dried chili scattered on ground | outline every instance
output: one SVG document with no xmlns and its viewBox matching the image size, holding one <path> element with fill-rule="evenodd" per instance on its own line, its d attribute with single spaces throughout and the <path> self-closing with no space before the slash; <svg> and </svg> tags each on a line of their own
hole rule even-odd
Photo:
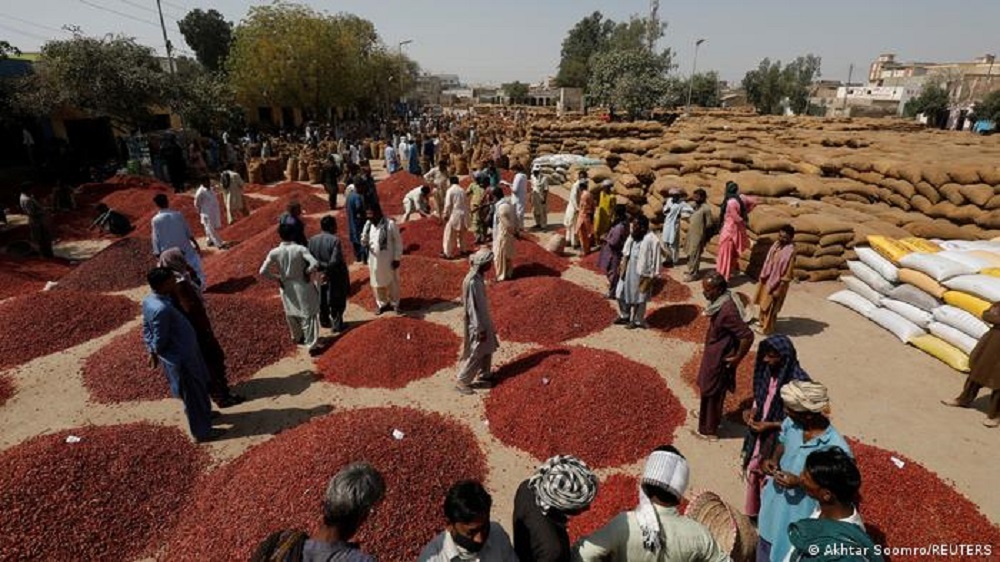
<svg viewBox="0 0 1000 562">
<path fill-rule="evenodd" d="M 617 316 L 604 297 L 568 281 L 551 277 L 534 277 L 489 284 L 487 288 L 493 319 L 501 339 L 548 344 L 557 343 L 585 336 L 610 326 Z"/>
<path fill-rule="evenodd" d="M 727 394 L 724 407 L 724 416 L 729 422 L 743 424 L 742 412 L 752 406 L 753 400 L 753 380 L 756 355 L 755 351 L 750 351 L 737 368 L 736 377 L 736 388 L 735 392 Z M 681 377 L 698 396 L 699 390 L 697 380 L 699 371 L 704 354 L 699 350 L 681 367 Z"/>
<path fill-rule="evenodd" d="M 152 253 L 151 240 L 144 238 L 123 238 L 83 262 L 70 273 L 60 280 L 55 289 L 60 291 L 67 290 L 95 292 L 116 292 L 138 287 L 146 284 L 146 275 L 157 263 Z"/>
<path fill-rule="evenodd" d="M 107 561 L 132 560 L 152 556 L 168 536 L 209 458 L 179 430 L 143 422 L 106 427 L 89 426 L 37 437 L 0 453 L 0 534 L 0 558 L 12 560 L 84 560 Z M 69 436 L 79 437 L 79 442 L 66 442 Z"/>
<path fill-rule="evenodd" d="M 317 372 L 328 381 L 353 387 L 401 388 L 413 381 L 428 377 L 450 365 L 456 364 L 461 343 L 459 337 L 448 328 L 426 321 L 403 317 L 385 317 L 364 324 L 348 332 L 337 340 L 316 362 Z M 392 353 L 380 352 L 390 348 Z"/>
<path fill-rule="evenodd" d="M 435 305 L 457 300 L 461 297 L 462 282 L 469 268 L 463 260 L 455 260 L 451 261 L 414 255 L 404 255 L 400 267 L 400 306 L 404 312 L 419 311 Z M 352 302 L 367 309 L 375 309 L 374 293 L 370 281 L 368 267 L 363 267 L 352 271 L 350 298 Z"/>
<path fill-rule="evenodd" d="M 575 454 L 594 467 L 616 466 L 643 459 L 654 447 L 672 442 L 674 430 L 684 422 L 686 411 L 656 371 L 616 353 L 581 347 L 554 347 L 528 353 L 499 369 L 497 376 L 503 381 L 490 392 L 485 402 L 491 432 L 505 443 L 526 451 L 541 460 L 556 454 Z"/>
<path fill-rule="evenodd" d="M 58 281 L 73 271 L 75 266 L 62 259 L 50 259 L 38 257 L 27 257 L 21 258 L 0 253 L 0 300 L 42 290 L 48 282 Z"/>
<path fill-rule="evenodd" d="M 386 482 L 386 498 L 374 511 L 356 538 L 363 550 L 382 560 L 415 560 L 426 543 L 445 526 L 440 509 L 447 489 L 458 479 L 486 479 L 486 461 L 472 432 L 461 424 L 443 416 L 402 407 L 387 407 L 344 411 L 324 416 L 278 435 L 210 474 L 198 487 L 194 499 L 168 545 L 164 559 L 183 561 L 248 559 L 257 545 L 273 531 L 292 528 L 314 531 L 322 516 L 321 503 L 329 479 L 349 462 L 368 461 L 381 472 Z M 402 433 L 402 439 L 393 438 L 394 429 Z"/>
<path fill-rule="evenodd" d="M 638 481 L 637 477 L 615 474 L 602 480 L 599 484 L 597 497 L 588 510 L 579 516 L 570 518 L 568 528 L 571 543 L 588 536 L 602 527 L 623 511 L 627 511 L 636 508 L 638 501 Z"/>
<path fill-rule="evenodd" d="M 650 327 L 669 337 L 675 338 L 694 343 L 703 343 L 709 324 L 709 319 L 703 315 L 701 307 L 691 304 L 673 304 L 658 308 L 647 314 L 647 322 Z"/>
<path fill-rule="evenodd" d="M 101 336 L 135 318 L 140 312 L 138 305 L 125 297 L 102 295 L 72 291 L 44 291 L 8 299 L 0 303 L 0 369 L 16 366 L 37 358 L 70 348 Z"/>
</svg>

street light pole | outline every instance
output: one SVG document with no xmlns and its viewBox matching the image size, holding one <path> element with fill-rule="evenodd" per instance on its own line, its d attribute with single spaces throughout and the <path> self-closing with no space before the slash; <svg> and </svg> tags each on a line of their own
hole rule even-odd
<svg viewBox="0 0 1000 562">
<path fill-rule="evenodd" d="M 707 40 L 703 38 L 696 41 L 692 71 L 689 81 L 689 89 L 687 98 L 687 102 L 685 110 L 685 114 L 689 114 L 692 100 L 693 88 L 693 80 L 696 73 L 698 52 L 700 45 Z"/>
<path fill-rule="evenodd" d="M 173 48 L 167 34 L 160 0 L 156 0 L 157 8 L 162 32 L 168 59 L 169 70 L 171 74 L 175 74 L 175 68 L 173 56 Z"/>
<path fill-rule="evenodd" d="M 398 43 L 399 64 L 400 64 L 399 82 L 400 86 L 400 103 L 403 103 L 405 93 L 403 76 L 405 72 L 405 62 L 403 58 L 403 46 L 413 43 L 413 40 L 405 40 Z"/>
</svg>

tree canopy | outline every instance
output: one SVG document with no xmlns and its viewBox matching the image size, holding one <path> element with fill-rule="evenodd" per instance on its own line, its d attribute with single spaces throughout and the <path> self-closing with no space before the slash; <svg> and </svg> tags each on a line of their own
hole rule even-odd
<svg viewBox="0 0 1000 562">
<path fill-rule="evenodd" d="M 199 62 L 211 71 L 219 71 L 223 69 L 225 61 L 229 53 L 232 37 L 232 24 L 224 19 L 221 13 L 214 9 L 206 11 L 199 9 L 194 9 L 178 22 L 178 27 L 186 42 L 195 53 Z"/>
<path fill-rule="evenodd" d="M 991 121 L 996 124 L 1000 125 L 1000 89 L 989 94 L 981 101 L 975 104 L 973 112 L 977 119 L 983 119 Z"/>
<path fill-rule="evenodd" d="M 133 38 L 121 36 L 109 36 L 98 38 L 76 35 L 72 39 L 51 41 L 44 45 L 34 73 L 26 78 L 19 94 L 19 105 L 26 113 L 45 114 L 60 107 L 75 107 L 98 117 L 109 117 L 114 125 L 128 129 L 139 127 L 150 118 L 150 108 L 164 103 L 169 96 L 169 80 L 151 48 L 137 44 Z"/>
<path fill-rule="evenodd" d="M 516 81 L 511 83 L 503 84 L 502 89 L 512 104 L 519 104 L 523 103 L 527 100 L 529 92 L 529 85 Z"/>
<path fill-rule="evenodd" d="M 920 114 L 924 114 L 932 120 L 936 120 L 939 114 L 947 110 L 949 106 L 950 102 L 948 91 L 938 83 L 934 82 L 927 82 L 922 88 L 920 94 L 916 97 L 911 99 L 904 104 L 904 115 L 910 117 L 914 117 Z"/>
<path fill-rule="evenodd" d="M 635 118 L 659 105 L 670 86 L 662 63 L 662 59 L 644 49 L 630 49 L 626 50 L 613 50 L 600 53 L 594 57 L 592 73 L 589 83 L 588 96 L 591 101 L 599 105 L 613 106 L 626 114 L 631 118 Z"/>
<path fill-rule="evenodd" d="M 796 59 L 783 68 L 780 61 L 771 61 L 768 57 L 761 61 L 758 68 L 747 72 L 742 83 L 748 99 L 757 109 L 759 114 L 782 114 L 786 100 L 789 108 L 796 114 L 805 113 L 809 107 L 810 87 L 814 80 L 820 76 L 821 58 L 815 55 L 807 54 Z"/>
<path fill-rule="evenodd" d="M 404 93 L 414 83 L 416 66 L 400 55 L 391 53 L 381 42 L 373 24 L 368 20 L 349 14 L 326 15 L 299 4 L 278 3 L 251 7 L 247 17 L 235 30 L 227 66 L 230 81 L 238 101 L 248 106 L 269 105 L 310 108 L 319 111 L 334 107 L 356 107 L 371 103 L 372 92 Z"/>
</svg>

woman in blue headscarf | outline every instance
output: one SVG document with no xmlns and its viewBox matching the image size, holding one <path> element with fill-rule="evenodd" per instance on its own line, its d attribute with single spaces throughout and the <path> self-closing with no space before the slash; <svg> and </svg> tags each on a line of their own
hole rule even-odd
<svg viewBox="0 0 1000 562">
<path fill-rule="evenodd" d="M 753 382 L 753 406 L 744 412 L 744 420 L 748 427 L 742 450 L 742 468 L 747 484 L 745 513 L 751 517 L 756 517 L 760 511 L 761 492 L 766 479 L 760 467 L 762 461 L 771 457 L 783 422 L 786 416 L 780 394 L 781 387 L 794 380 L 809 381 L 809 375 L 800 367 L 794 345 L 786 335 L 773 335 L 761 341 L 757 351 Z"/>
</svg>

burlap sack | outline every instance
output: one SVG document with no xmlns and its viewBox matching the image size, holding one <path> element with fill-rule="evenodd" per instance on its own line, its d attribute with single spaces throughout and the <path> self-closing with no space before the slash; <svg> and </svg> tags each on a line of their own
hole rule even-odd
<svg viewBox="0 0 1000 562">
<path fill-rule="evenodd" d="M 968 239 L 967 233 L 957 226 L 943 220 L 936 220 L 929 222 L 917 222 L 906 225 L 904 228 L 914 236 L 926 238 L 950 240 L 957 240 Z"/>
<path fill-rule="evenodd" d="M 976 165 L 963 164 L 960 164 L 949 167 L 948 174 L 952 182 L 965 185 L 980 183 L 982 180 L 979 175 L 978 170 Z"/>
<path fill-rule="evenodd" d="M 941 186 L 940 191 L 941 195 L 949 202 L 955 205 L 963 205 L 966 201 L 961 190 L 961 185 L 951 182 Z"/>
<path fill-rule="evenodd" d="M 288 159 L 287 167 L 285 173 L 285 177 L 287 181 L 299 181 L 299 165 L 298 158 L 292 157 Z"/>
<path fill-rule="evenodd" d="M 990 185 L 983 183 L 971 185 L 964 185 L 959 188 L 961 195 L 968 201 L 981 208 L 985 206 L 994 195 L 994 188 Z"/>
</svg>

